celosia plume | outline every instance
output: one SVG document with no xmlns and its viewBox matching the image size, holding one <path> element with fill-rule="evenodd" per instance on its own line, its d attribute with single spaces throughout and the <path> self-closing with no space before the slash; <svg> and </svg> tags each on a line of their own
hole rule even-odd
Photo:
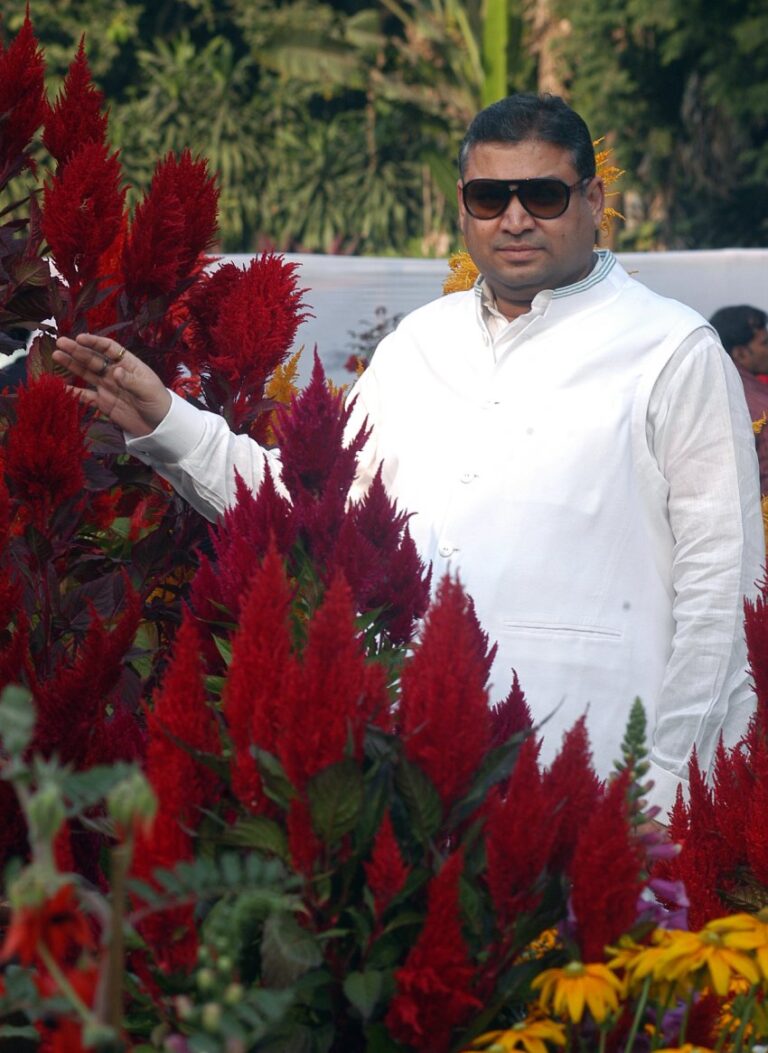
<svg viewBox="0 0 768 1053">
<path fill-rule="evenodd" d="M 757 699 L 757 721 L 763 735 L 768 735 L 768 577 L 760 584 L 760 592 L 753 602 L 746 598 L 744 606 L 745 616 L 744 626 L 747 643 L 748 664 Z"/>
<path fill-rule="evenodd" d="M 481 1003 L 471 990 L 474 971 L 461 930 L 459 907 L 459 882 L 463 866 L 463 853 L 458 851 L 446 861 L 441 871 L 430 883 L 427 914 L 423 929 L 403 966 L 395 972 L 396 993 L 391 1002 L 385 1021 L 389 1032 L 396 1041 L 403 1042 L 425 1053 L 444 1053 L 450 1046 L 453 1029 L 463 1023 Z"/>
<path fill-rule="evenodd" d="M 46 106 L 45 124 L 42 139 L 44 145 L 59 165 L 63 165 L 86 142 L 106 143 L 108 115 L 103 112 L 104 96 L 93 84 L 84 45 L 84 38 L 81 38 L 75 58 L 71 63 L 61 90 L 52 106 Z"/>
<path fill-rule="evenodd" d="M 492 745 L 499 746 L 506 742 L 515 735 L 533 729 L 533 720 L 516 672 L 514 672 L 512 686 L 509 693 L 505 699 L 491 709 Z"/>
<path fill-rule="evenodd" d="M 73 292 L 99 276 L 99 263 L 102 255 L 114 241 L 121 228 L 126 190 L 120 188 L 121 168 L 117 153 L 110 155 L 105 144 L 87 140 L 70 156 L 68 162 L 45 184 L 42 220 L 42 228 L 58 270 Z"/>
<path fill-rule="evenodd" d="M 641 873 L 643 863 L 642 850 L 631 828 L 628 804 L 629 771 L 623 771 L 609 784 L 605 793 L 590 812 L 581 816 L 578 838 L 568 871 L 571 881 L 571 905 L 576 925 L 576 935 L 584 962 L 603 962 L 606 946 L 614 942 L 631 927 L 636 918 L 638 900 L 643 884 Z"/>
<path fill-rule="evenodd" d="M 364 864 L 366 880 L 374 899 L 374 911 L 378 920 L 386 908 L 404 886 L 409 870 L 404 862 L 394 830 L 389 812 L 386 812 L 379 827 L 374 840 L 370 861 Z"/>
<path fill-rule="evenodd" d="M 52 374 L 43 374 L 38 378 L 19 388 L 16 404 L 16 420 L 8 430 L 5 461 L 6 473 L 15 493 L 29 502 L 34 523 L 42 528 L 52 511 L 71 498 L 80 495 L 85 484 L 84 461 L 86 457 L 85 408 L 68 390 L 63 380 Z"/>
<path fill-rule="evenodd" d="M 427 614 L 424 629 L 412 659 L 404 669 L 401 681 L 402 690 L 399 717 L 406 756 L 430 777 L 447 809 L 469 789 L 472 779 L 489 747 L 491 730 L 488 703 L 487 681 L 495 650 L 488 651 L 488 637 L 481 629 L 471 600 L 457 581 L 446 576 L 439 585 L 436 598 Z"/>
<path fill-rule="evenodd" d="M 6 50 L 0 41 L 0 187 L 24 168 L 34 168 L 34 162 L 27 152 L 27 147 L 44 118 L 46 104 L 44 82 L 45 64 L 27 12 L 21 29 Z"/>
<path fill-rule="evenodd" d="M 543 790 L 548 797 L 552 824 L 557 828 L 552 860 L 553 866 L 564 869 L 568 866 L 584 817 L 590 815 L 600 795 L 600 784 L 592 766 L 585 718 L 581 717 L 566 734 L 560 751 L 543 777 Z"/>
<path fill-rule="evenodd" d="M 149 299 L 180 294 L 198 262 L 200 255 L 209 249 L 216 235 L 219 192 L 214 178 L 209 174 L 207 161 L 194 159 L 187 149 L 177 158 L 170 153 L 158 163 L 149 190 L 137 206 L 122 255 L 122 271 L 128 296 L 135 308 Z"/>
</svg>

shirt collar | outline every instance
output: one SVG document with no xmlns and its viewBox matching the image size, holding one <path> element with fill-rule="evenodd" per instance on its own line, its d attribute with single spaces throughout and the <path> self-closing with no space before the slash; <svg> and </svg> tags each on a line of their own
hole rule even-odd
<svg viewBox="0 0 768 1053">
<path fill-rule="evenodd" d="M 589 274 L 577 282 L 554 290 L 545 289 L 538 293 L 532 302 L 532 309 L 540 310 L 548 304 L 551 299 L 560 299 L 581 293 L 595 286 L 605 279 L 617 262 L 616 258 L 609 249 L 600 249 L 594 251 L 595 261 Z M 482 311 L 492 314 L 500 314 L 497 307 L 495 297 L 481 274 L 476 281 L 474 288 Z"/>
</svg>

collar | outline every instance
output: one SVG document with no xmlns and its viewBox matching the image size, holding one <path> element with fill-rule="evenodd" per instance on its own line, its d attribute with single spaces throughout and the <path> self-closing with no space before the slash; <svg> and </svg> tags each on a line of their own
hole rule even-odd
<svg viewBox="0 0 768 1053">
<path fill-rule="evenodd" d="M 589 274 L 577 282 L 555 289 L 543 289 L 534 298 L 531 305 L 532 310 L 539 312 L 553 299 L 561 299 L 585 292 L 604 280 L 613 269 L 618 260 L 609 249 L 599 249 L 594 252 L 595 261 Z M 474 287 L 479 305 L 483 311 L 500 316 L 495 297 L 481 274 L 476 281 Z"/>
</svg>

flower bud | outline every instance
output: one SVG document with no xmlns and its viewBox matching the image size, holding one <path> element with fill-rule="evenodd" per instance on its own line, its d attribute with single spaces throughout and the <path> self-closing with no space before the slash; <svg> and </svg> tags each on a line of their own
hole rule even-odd
<svg viewBox="0 0 768 1053">
<path fill-rule="evenodd" d="M 209 968 L 204 968 L 197 971 L 196 983 L 199 990 L 203 992 L 212 990 L 215 985 L 215 973 Z"/>
<path fill-rule="evenodd" d="M 229 985 L 226 989 L 223 996 L 225 1004 L 230 1006 L 234 1006 L 242 1000 L 244 993 L 244 988 L 242 984 L 236 982 Z"/>
<path fill-rule="evenodd" d="M 201 1021 L 204 1028 L 212 1033 L 218 1030 L 221 1020 L 222 1011 L 219 1003 L 209 1002 L 202 1007 Z"/>
<path fill-rule="evenodd" d="M 58 832 L 66 816 L 66 812 L 60 788 L 51 782 L 47 782 L 31 798 L 27 806 L 27 816 L 33 841 L 52 840 Z"/>
<path fill-rule="evenodd" d="M 137 769 L 113 787 L 106 800 L 108 814 L 116 824 L 119 833 L 133 832 L 138 829 L 145 830 L 151 826 L 157 810 L 157 799 L 151 786 L 143 773 Z"/>
<path fill-rule="evenodd" d="M 36 713 L 31 694 L 27 689 L 19 685 L 9 685 L 4 689 L 0 698 L 0 741 L 9 755 L 19 755 L 25 750 L 31 741 L 34 729 Z"/>
</svg>

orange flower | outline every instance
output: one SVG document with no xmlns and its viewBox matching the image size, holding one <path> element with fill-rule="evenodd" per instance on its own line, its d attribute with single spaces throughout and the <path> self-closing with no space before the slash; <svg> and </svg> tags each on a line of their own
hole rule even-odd
<svg viewBox="0 0 768 1053">
<path fill-rule="evenodd" d="M 74 887 L 70 882 L 60 887 L 53 896 L 36 905 L 20 907 L 14 911 L 0 954 L 0 961 L 6 961 L 17 955 L 22 964 L 31 964 L 38 956 L 38 950 L 42 946 L 48 950 L 56 961 L 61 962 L 83 948 L 93 949 L 96 943 L 86 918 L 80 910 Z"/>
</svg>

